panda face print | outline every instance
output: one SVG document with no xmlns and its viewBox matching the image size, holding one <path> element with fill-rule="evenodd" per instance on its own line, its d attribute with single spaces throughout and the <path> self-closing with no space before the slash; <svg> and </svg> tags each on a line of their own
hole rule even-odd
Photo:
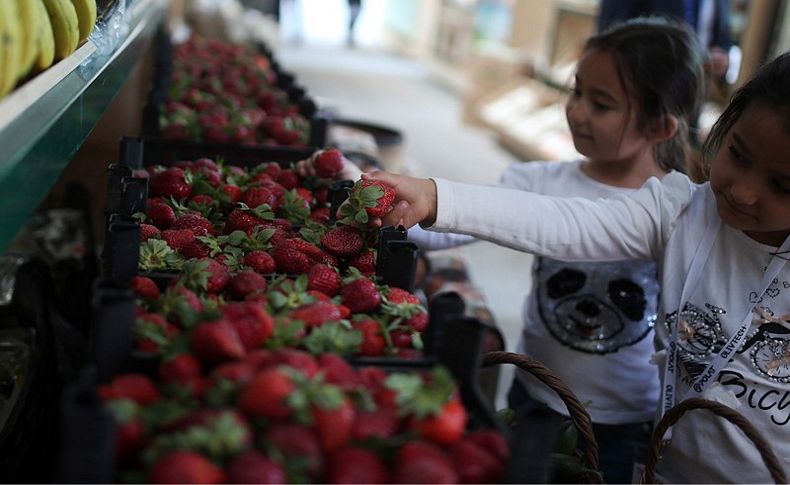
<svg viewBox="0 0 790 485">
<path fill-rule="evenodd" d="M 564 344 L 578 350 L 593 353 L 608 353 L 641 340 L 648 334 L 655 321 L 658 291 L 655 263 L 649 262 L 581 263 L 566 263 L 540 257 L 536 273 L 538 280 L 537 293 L 539 313 L 550 333 Z"/>
</svg>

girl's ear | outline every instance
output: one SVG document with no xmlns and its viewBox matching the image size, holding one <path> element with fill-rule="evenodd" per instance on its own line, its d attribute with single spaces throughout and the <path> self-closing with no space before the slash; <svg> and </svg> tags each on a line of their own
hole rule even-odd
<svg viewBox="0 0 790 485">
<path fill-rule="evenodd" d="M 648 136 L 656 143 L 660 143 L 673 137 L 678 130 L 679 126 L 678 118 L 672 114 L 667 114 L 661 118 L 661 119 L 651 123 L 648 129 Z"/>
</svg>

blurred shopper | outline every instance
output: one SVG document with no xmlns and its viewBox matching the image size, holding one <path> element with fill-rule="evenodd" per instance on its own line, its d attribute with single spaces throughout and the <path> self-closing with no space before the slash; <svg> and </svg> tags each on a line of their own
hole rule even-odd
<svg viewBox="0 0 790 485">
<path fill-rule="evenodd" d="M 589 39 L 578 63 L 575 84 L 565 110 L 576 148 L 585 158 L 559 162 L 533 162 L 513 165 L 504 171 L 499 184 L 507 188 L 561 197 L 595 199 L 633 193 L 652 177 L 660 178 L 672 171 L 683 171 L 690 150 L 688 123 L 698 104 L 703 76 L 701 49 L 691 28 L 683 23 L 660 18 L 641 18 L 618 24 Z M 536 358 L 556 372 L 588 407 L 600 448 L 602 472 L 607 483 L 629 482 L 635 457 L 647 444 L 659 394 L 659 378 L 655 365 L 650 363 L 659 293 L 657 270 L 655 261 L 568 262 L 546 257 L 536 257 L 533 269 L 533 287 L 523 306 L 524 329 L 519 351 Z M 555 412 L 567 416 L 567 409 L 557 395 L 524 372 L 519 372 L 509 394 L 509 404 L 521 417 Z M 417 226 L 409 230 L 409 238 L 426 250 L 439 249 L 477 240 L 470 236 L 426 231 Z"/>
<path fill-rule="evenodd" d="M 349 15 L 348 28 L 347 39 L 347 43 L 349 47 L 354 47 L 356 43 L 355 38 L 354 30 L 357 19 L 361 10 L 361 0 L 348 0 Z"/>
</svg>

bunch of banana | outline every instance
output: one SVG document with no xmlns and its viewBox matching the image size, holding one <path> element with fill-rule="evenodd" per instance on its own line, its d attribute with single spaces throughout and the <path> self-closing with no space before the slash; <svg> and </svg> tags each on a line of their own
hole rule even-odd
<svg viewBox="0 0 790 485">
<path fill-rule="evenodd" d="M 79 44 L 88 38 L 96 22 L 96 0 L 0 0 L 0 97 L 9 92 L 18 82 L 32 72 L 36 72 L 46 69 L 57 59 L 62 59 L 74 52 Z"/>
</svg>

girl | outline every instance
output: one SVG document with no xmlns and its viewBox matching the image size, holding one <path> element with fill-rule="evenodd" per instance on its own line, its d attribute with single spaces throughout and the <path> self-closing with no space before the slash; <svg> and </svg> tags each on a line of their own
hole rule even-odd
<svg viewBox="0 0 790 485">
<path fill-rule="evenodd" d="M 661 413 L 690 395 L 715 399 L 735 407 L 761 431 L 784 461 L 790 457 L 790 293 L 790 177 L 790 52 L 765 65 L 735 95 L 706 142 L 705 153 L 710 165 L 710 182 L 698 186 L 677 171 L 649 182 L 637 192 L 594 201 L 549 197 L 521 191 L 399 176 L 380 172 L 371 176 L 396 188 L 400 202 L 380 223 L 422 224 L 435 230 L 465 233 L 529 252 L 571 260 L 653 259 L 658 262 L 662 290 L 656 332 L 658 346 L 666 350 L 656 356 L 662 372 Z M 729 423 L 705 412 L 688 413 L 676 426 L 658 469 L 665 482 L 766 482 L 771 480 L 751 442 Z M 611 387 L 619 387 L 619 376 L 611 373 Z"/>
<path fill-rule="evenodd" d="M 575 86 L 566 106 L 567 119 L 577 150 L 586 158 L 562 162 L 534 162 L 512 165 L 502 175 L 501 186 L 559 197 L 581 197 L 592 200 L 635 191 L 652 176 L 661 177 L 673 170 L 682 170 L 688 151 L 688 119 L 695 110 L 703 74 L 700 52 L 694 33 L 687 26 L 653 17 L 626 22 L 588 40 L 577 67 Z M 523 307 L 524 326 L 519 351 L 539 359 L 561 377 L 588 407 L 600 447 L 601 469 L 608 483 L 629 482 L 636 449 L 647 443 L 659 393 L 659 376 L 649 360 L 653 350 L 653 331 L 658 303 L 657 267 L 655 261 L 570 262 L 539 256 L 533 264 L 533 288 Z M 524 372 L 518 372 L 509 394 L 509 406 L 522 416 L 531 413 L 568 413 L 558 395 Z M 471 236 L 424 231 L 417 227 L 409 230 L 409 238 L 425 249 L 439 249 L 477 240 Z"/>
</svg>

